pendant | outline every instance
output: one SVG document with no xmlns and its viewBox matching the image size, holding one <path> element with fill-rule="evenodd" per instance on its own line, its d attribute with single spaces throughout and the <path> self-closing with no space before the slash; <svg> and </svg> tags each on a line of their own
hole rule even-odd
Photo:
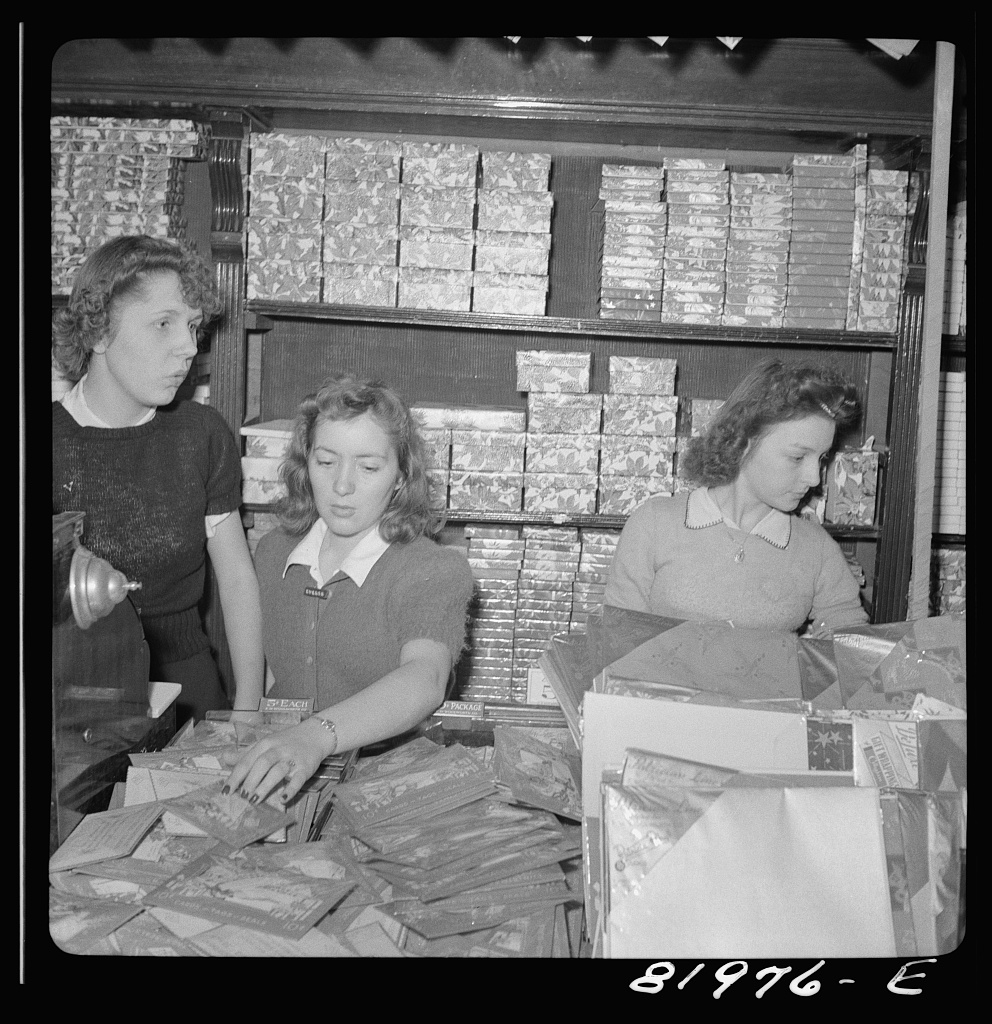
<svg viewBox="0 0 992 1024">
<path fill-rule="evenodd" d="M 740 549 L 736 553 L 734 556 L 735 563 L 739 563 L 743 562 L 744 558 L 744 549 L 743 544 Z"/>
</svg>

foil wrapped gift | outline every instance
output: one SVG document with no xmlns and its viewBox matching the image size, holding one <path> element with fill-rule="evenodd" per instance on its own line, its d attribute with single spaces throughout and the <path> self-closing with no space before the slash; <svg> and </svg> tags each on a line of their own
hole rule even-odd
<svg viewBox="0 0 992 1024">
<path fill-rule="evenodd" d="M 827 469 L 825 521 L 836 524 L 869 526 L 874 523 L 876 502 L 879 453 L 869 448 L 858 450 L 841 450 L 835 454 Z"/>
<path fill-rule="evenodd" d="M 550 350 L 517 350 L 516 363 L 517 372 L 516 389 L 523 392 L 540 391 L 548 392 L 585 393 L 589 391 L 592 355 L 587 352 L 562 352 Z"/>
</svg>

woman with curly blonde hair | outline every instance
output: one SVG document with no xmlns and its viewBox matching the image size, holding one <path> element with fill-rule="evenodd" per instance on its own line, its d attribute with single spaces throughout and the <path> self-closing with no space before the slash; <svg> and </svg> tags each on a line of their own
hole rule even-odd
<svg viewBox="0 0 992 1024">
<path fill-rule="evenodd" d="M 442 519 L 433 498 L 424 445 L 409 409 L 397 393 L 382 382 L 344 373 L 331 377 L 302 401 L 281 473 L 288 492 L 276 507 L 281 524 L 264 535 L 255 553 L 263 613 L 263 644 L 268 667 L 270 697 L 312 698 L 318 711 L 298 725 L 261 740 L 244 752 L 228 777 L 227 786 L 256 801 L 277 790 L 282 799 L 291 800 L 325 757 L 399 735 L 418 725 L 439 706 L 462 648 L 473 579 L 464 553 L 434 541 Z"/>
<path fill-rule="evenodd" d="M 215 409 L 175 398 L 197 353 L 197 334 L 220 307 L 211 268 L 194 250 L 169 240 L 138 235 L 115 238 L 94 251 L 80 268 L 67 304 L 53 319 L 53 363 L 74 385 L 53 407 L 53 513 L 83 510 L 85 546 L 142 586 L 132 593 L 149 647 L 151 679 L 181 683 L 177 722 L 232 706 L 216 668 L 198 608 L 204 593 L 207 554 L 215 573 L 235 677 L 235 710 L 256 710 L 263 683 L 258 588 L 239 513 L 241 501 L 240 451 L 230 429 Z"/>
<path fill-rule="evenodd" d="M 770 360 L 760 363 L 743 378 L 700 437 L 694 438 L 680 458 L 680 475 L 698 485 L 693 491 L 648 499 L 632 513 L 620 536 L 605 595 L 605 604 L 681 619 L 730 621 L 739 626 L 796 632 L 823 630 L 867 621 L 857 584 L 838 545 L 818 523 L 794 514 L 809 491 L 820 484 L 822 464 L 834 447 L 838 434 L 852 428 L 861 414 L 856 388 L 832 368 Z"/>
</svg>

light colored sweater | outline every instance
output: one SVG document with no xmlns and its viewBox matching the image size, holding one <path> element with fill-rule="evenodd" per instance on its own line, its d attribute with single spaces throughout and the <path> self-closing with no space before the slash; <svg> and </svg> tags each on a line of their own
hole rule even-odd
<svg viewBox="0 0 992 1024">
<path fill-rule="evenodd" d="M 858 585 L 836 541 L 816 522 L 774 510 L 748 535 L 726 522 L 705 487 L 691 492 L 650 498 L 631 513 L 617 544 L 603 603 L 663 616 L 700 621 L 728 620 L 741 627 L 796 632 L 812 618 L 812 629 L 861 624 L 868 618 L 860 602 Z M 743 558 L 734 560 L 743 547 Z"/>
</svg>

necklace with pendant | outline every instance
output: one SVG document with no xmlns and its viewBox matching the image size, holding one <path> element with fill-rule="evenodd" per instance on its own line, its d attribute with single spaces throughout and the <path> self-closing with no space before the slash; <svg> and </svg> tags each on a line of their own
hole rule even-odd
<svg viewBox="0 0 992 1024">
<path fill-rule="evenodd" d="M 743 562 L 745 555 L 744 547 L 745 548 L 747 537 L 746 535 L 740 546 L 733 557 L 734 563 L 739 563 Z"/>
</svg>

